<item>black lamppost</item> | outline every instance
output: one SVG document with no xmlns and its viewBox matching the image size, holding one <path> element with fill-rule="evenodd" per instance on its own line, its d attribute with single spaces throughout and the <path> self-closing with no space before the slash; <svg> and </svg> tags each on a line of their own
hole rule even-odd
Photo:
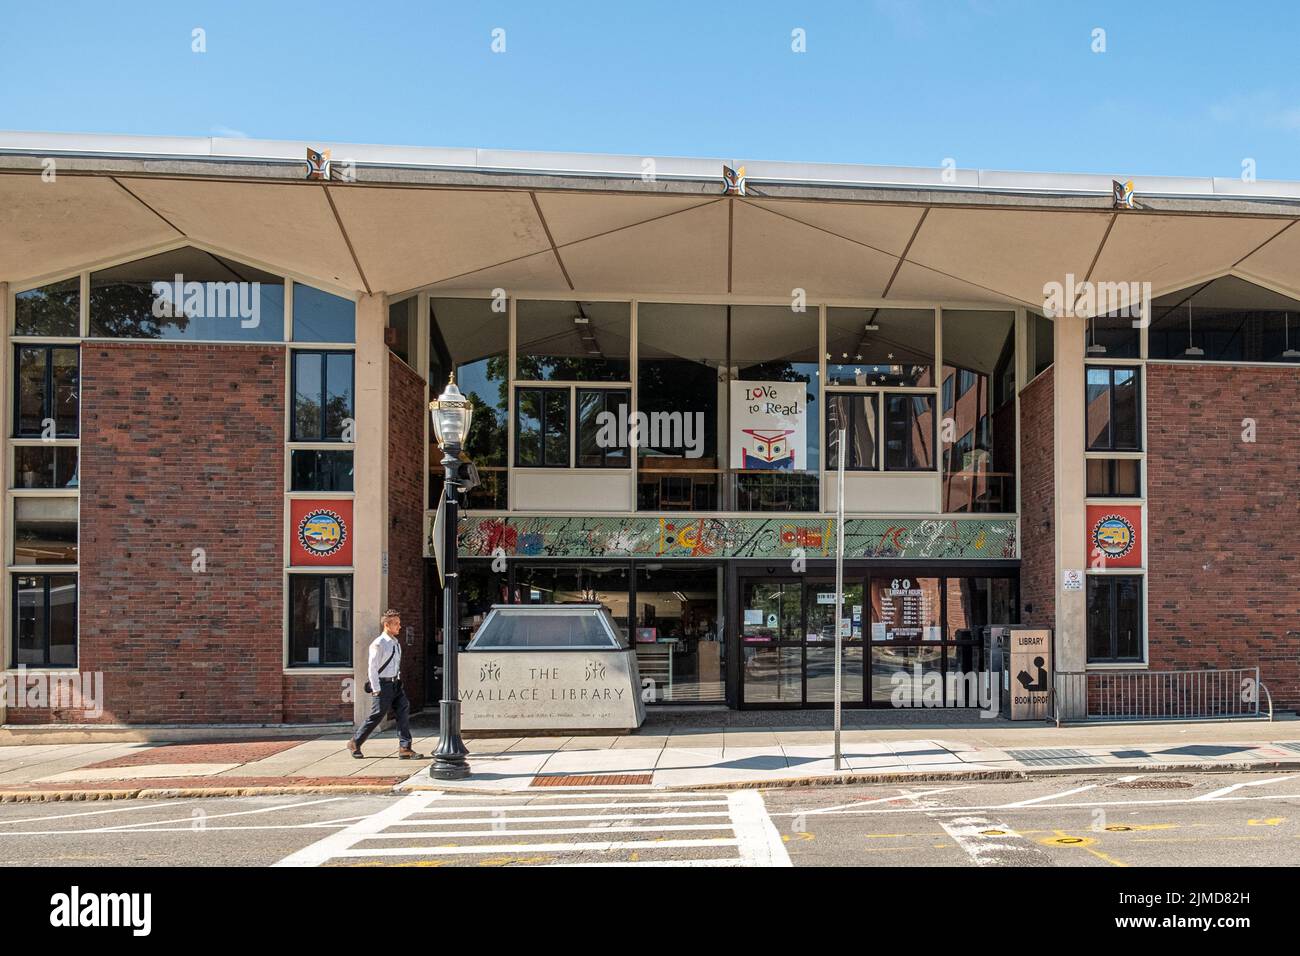
<svg viewBox="0 0 1300 956">
<path fill-rule="evenodd" d="M 457 544 L 458 526 L 459 455 L 468 433 L 473 408 L 454 384 L 454 371 L 444 391 L 430 406 L 433 429 L 443 453 L 442 463 L 445 475 L 442 555 L 444 584 L 443 595 L 443 691 L 440 703 L 440 738 L 429 772 L 431 777 L 446 780 L 461 779 L 470 775 L 467 759 L 468 751 L 460 737 L 460 706 L 458 698 L 458 664 L 459 611 L 457 578 L 458 566 Z"/>
</svg>

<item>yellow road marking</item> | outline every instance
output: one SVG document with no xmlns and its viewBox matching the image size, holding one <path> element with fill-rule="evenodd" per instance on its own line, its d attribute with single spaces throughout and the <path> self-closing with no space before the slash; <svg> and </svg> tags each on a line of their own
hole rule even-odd
<svg viewBox="0 0 1300 956">
<path fill-rule="evenodd" d="M 1254 819 L 1250 819 L 1246 822 L 1251 826 L 1277 826 L 1286 821 L 1286 817 L 1270 817 L 1272 818 Z"/>
</svg>

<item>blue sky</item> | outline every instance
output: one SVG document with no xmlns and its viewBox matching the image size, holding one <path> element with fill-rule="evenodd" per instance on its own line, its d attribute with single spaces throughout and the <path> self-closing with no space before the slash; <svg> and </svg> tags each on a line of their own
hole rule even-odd
<svg viewBox="0 0 1300 956">
<path fill-rule="evenodd" d="M 1300 179 L 1300 72 L 1294 65 L 1300 3 L 1100 3 L 1018 0 L 859 0 L 855 2 L 484 2 L 149 2 L 10 3 L 0 37 L 0 129 L 240 136 L 270 139 L 485 147 L 936 166 L 950 156 L 958 167 L 1095 172 L 1120 176 L 1153 174 L 1239 176 L 1245 159 L 1253 159 L 1260 179 Z M 206 53 L 191 52 L 194 28 L 206 30 Z M 790 50 L 795 28 L 806 31 L 806 53 Z M 1106 52 L 1091 51 L 1095 28 L 1105 29 Z M 505 53 L 490 49 L 495 28 L 505 30 Z"/>
</svg>

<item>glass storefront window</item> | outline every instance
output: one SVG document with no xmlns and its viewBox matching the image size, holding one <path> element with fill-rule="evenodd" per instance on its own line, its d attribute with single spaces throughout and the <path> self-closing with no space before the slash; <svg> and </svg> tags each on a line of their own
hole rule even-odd
<svg viewBox="0 0 1300 956">
<path fill-rule="evenodd" d="M 12 488 L 59 488 L 76 489 L 79 483 L 78 470 L 79 448 L 71 445 L 16 445 L 14 449 L 14 469 L 12 477 Z"/>
<path fill-rule="evenodd" d="M 1148 336 L 1149 358 L 1211 362 L 1215 361 L 1300 363 L 1300 301 L 1261 287 L 1235 276 L 1224 276 L 1199 286 L 1164 295 L 1154 300 Z"/>
<path fill-rule="evenodd" d="M 353 620 L 352 615 L 352 575 L 293 574 L 289 578 L 290 666 L 346 666 L 352 663 Z"/>
<path fill-rule="evenodd" d="M 886 393 L 883 397 L 884 466 L 887 471 L 928 471 L 934 468 L 934 446 L 936 431 L 934 394 L 904 393 Z"/>
<path fill-rule="evenodd" d="M 17 383 L 14 408 L 14 437 L 77 437 L 79 428 L 79 348 L 75 346 L 20 345 L 15 345 L 15 363 Z"/>
<path fill-rule="evenodd" d="M 637 565 L 635 576 L 636 613 L 633 634 L 641 679 L 653 693 L 653 702 L 718 702 L 725 701 L 726 659 L 722 612 L 722 570 L 719 566 L 663 562 Z"/>
<path fill-rule="evenodd" d="M 782 306 L 739 306 L 730 308 L 730 364 L 734 372 L 734 381 L 756 383 L 799 383 L 803 385 L 804 447 L 802 459 L 796 451 L 785 467 L 742 469 L 741 461 L 731 461 L 734 509 L 740 511 L 816 511 L 821 493 L 818 475 L 821 457 L 821 405 L 819 400 L 818 315 L 816 310 L 799 313 Z M 743 441 L 743 427 L 731 422 L 730 443 L 733 448 Z"/>
<path fill-rule="evenodd" d="M 80 277 L 74 277 L 66 280 L 15 294 L 15 307 L 14 335 L 79 337 L 80 333 Z"/>
<path fill-rule="evenodd" d="M 95 272 L 90 275 L 89 310 L 89 335 L 98 338 L 134 338 L 191 341 L 283 342 L 284 334 L 285 281 L 277 275 L 188 246 Z"/>
<path fill-rule="evenodd" d="M 414 365 L 416 356 L 413 346 L 415 341 L 418 327 L 417 315 L 418 297 L 413 296 L 390 305 L 387 325 L 386 338 L 390 350 L 408 365 Z"/>
<path fill-rule="evenodd" d="M 75 667 L 77 663 L 77 576 L 73 574 L 16 574 L 12 576 L 13 638 L 12 664 L 38 667 Z"/>
<path fill-rule="evenodd" d="M 660 511 L 719 509 L 719 477 L 724 466 L 726 425 L 729 399 L 726 380 L 728 311 L 726 306 L 642 303 L 638 304 L 638 411 L 645 413 L 648 431 L 638 444 L 638 509 Z"/>
<path fill-rule="evenodd" d="M 942 641 L 940 579 L 930 577 L 912 577 L 906 574 L 899 574 L 892 577 L 872 577 L 870 589 L 871 603 L 871 641 Z"/>
<path fill-rule="evenodd" d="M 826 422 L 827 471 L 838 470 L 838 432 L 845 429 L 849 456 L 845 464 L 847 471 L 869 471 L 878 469 L 878 394 L 828 393 Z"/>
<path fill-rule="evenodd" d="M 293 341 L 298 342 L 354 343 L 356 305 L 354 301 L 299 283 L 293 283 Z"/>
<path fill-rule="evenodd" d="M 21 565 L 65 564 L 76 565 L 78 560 L 78 499 L 74 497 L 16 497 L 13 502 L 14 512 L 14 564 Z"/>
<path fill-rule="evenodd" d="M 344 442 L 347 423 L 354 417 L 354 353 L 339 351 L 308 351 L 298 350 L 293 352 L 293 383 L 294 403 L 291 438 L 295 442 Z"/>
<path fill-rule="evenodd" d="M 547 565 L 530 563 L 517 565 L 516 572 L 517 603 L 530 604 L 598 604 L 607 607 L 620 629 L 624 638 L 629 639 L 630 570 L 627 564 L 620 563 Z"/>
<path fill-rule="evenodd" d="M 943 511 L 948 512 L 1014 513 L 1017 436 L 1015 400 L 1015 324 L 1012 312 L 943 311 L 942 434 L 950 437 L 943 447 Z"/>
<path fill-rule="evenodd" d="M 932 386 L 935 346 L 935 313 L 931 310 L 827 308 L 826 348 L 827 385 L 888 386 Z"/>
<path fill-rule="evenodd" d="M 516 305 L 516 331 L 517 343 L 516 378 L 522 381 L 627 382 L 630 378 L 630 303 L 520 300 Z"/>
<path fill-rule="evenodd" d="M 429 303 L 430 321 L 430 392 L 435 398 L 454 370 L 458 386 L 474 408 L 464 453 L 476 466 L 481 484 L 468 492 L 465 504 L 470 509 L 504 510 L 508 503 L 508 376 L 509 314 L 493 310 L 493 299 L 431 298 Z M 430 507 L 435 507 L 443 493 L 442 453 L 427 419 L 424 423 L 430 446 Z"/>
</svg>

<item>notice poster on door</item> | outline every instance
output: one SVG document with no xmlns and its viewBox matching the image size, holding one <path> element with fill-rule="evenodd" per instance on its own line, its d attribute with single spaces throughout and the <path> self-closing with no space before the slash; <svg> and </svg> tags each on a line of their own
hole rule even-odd
<svg viewBox="0 0 1300 956">
<path fill-rule="evenodd" d="M 772 382 L 732 381 L 731 386 L 731 423 L 730 460 L 733 468 L 744 470 L 800 470 L 807 468 L 807 434 L 806 421 L 808 382 Z"/>
</svg>

